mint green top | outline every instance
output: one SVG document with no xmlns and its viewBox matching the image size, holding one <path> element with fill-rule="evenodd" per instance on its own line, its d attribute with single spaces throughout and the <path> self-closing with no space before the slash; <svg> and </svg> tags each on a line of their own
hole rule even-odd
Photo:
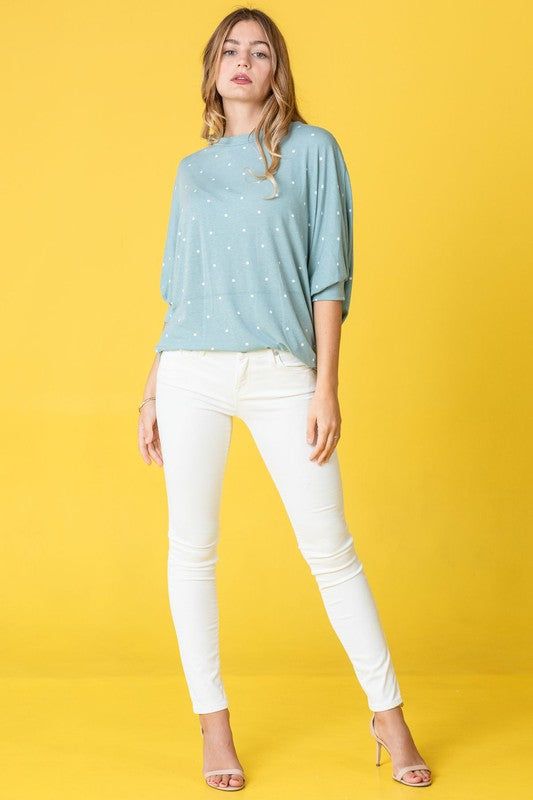
<svg viewBox="0 0 533 800">
<path fill-rule="evenodd" d="M 224 138 L 187 156 L 179 162 L 173 190 L 160 282 L 161 295 L 168 304 L 164 328 L 155 348 L 156 352 L 175 349 L 244 351 L 266 348 L 290 351 L 308 365 L 316 369 L 316 345 L 313 323 L 313 301 L 342 300 L 342 322 L 348 314 L 353 276 L 353 215 L 351 185 L 342 152 L 334 136 L 325 129 L 294 120 L 280 146 L 282 158 L 276 174 L 279 195 L 271 200 L 262 199 L 274 193 L 271 180 L 258 181 L 248 170 L 261 175 L 265 166 L 251 133 Z"/>
</svg>

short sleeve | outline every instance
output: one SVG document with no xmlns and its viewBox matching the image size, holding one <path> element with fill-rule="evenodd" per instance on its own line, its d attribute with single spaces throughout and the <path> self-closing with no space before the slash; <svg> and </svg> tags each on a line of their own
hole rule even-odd
<svg viewBox="0 0 533 800">
<path fill-rule="evenodd" d="M 309 238 L 308 262 L 307 266 L 311 297 L 311 301 L 326 300 L 342 300 L 342 322 L 346 319 L 349 309 L 353 275 L 353 210 L 351 184 L 342 152 L 334 136 L 322 128 L 322 134 L 310 159 L 308 170 Z"/>
<path fill-rule="evenodd" d="M 171 198 L 170 213 L 168 221 L 166 238 L 163 257 L 160 279 L 160 287 L 161 295 L 165 302 L 170 303 L 173 275 L 173 270 L 176 251 L 177 238 L 179 219 L 179 207 L 178 186 L 179 164 L 178 166 Z"/>
</svg>

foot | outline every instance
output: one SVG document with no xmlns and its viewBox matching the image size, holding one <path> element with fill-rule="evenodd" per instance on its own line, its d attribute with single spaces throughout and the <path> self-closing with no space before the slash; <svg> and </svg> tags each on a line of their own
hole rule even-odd
<svg viewBox="0 0 533 800">
<path fill-rule="evenodd" d="M 220 711 L 199 715 L 200 724 L 203 731 L 203 772 L 211 771 L 218 768 L 227 769 L 235 767 L 243 770 L 236 753 L 229 721 L 229 712 L 227 708 Z M 238 774 L 215 774 L 204 779 L 210 784 L 217 787 L 238 787 L 243 785 L 243 777 Z"/>
<path fill-rule="evenodd" d="M 376 734 L 387 744 L 391 756 L 394 774 L 404 767 L 410 764 L 425 763 L 415 745 L 409 729 L 404 719 L 401 706 L 375 713 L 374 725 Z M 403 780 L 415 784 L 429 781 L 432 772 L 428 769 L 418 769 L 406 772 L 403 776 Z"/>
</svg>

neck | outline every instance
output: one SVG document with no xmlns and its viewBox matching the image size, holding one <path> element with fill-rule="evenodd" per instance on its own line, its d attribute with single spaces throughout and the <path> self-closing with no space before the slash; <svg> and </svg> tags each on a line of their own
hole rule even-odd
<svg viewBox="0 0 533 800">
<path fill-rule="evenodd" d="M 262 107 L 249 108 L 241 103 L 237 104 L 232 104 L 224 103 L 224 114 L 226 121 L 224 136 L 228 137 L 248 134 L 256 127 L 261 115 Z"/>
</svg>

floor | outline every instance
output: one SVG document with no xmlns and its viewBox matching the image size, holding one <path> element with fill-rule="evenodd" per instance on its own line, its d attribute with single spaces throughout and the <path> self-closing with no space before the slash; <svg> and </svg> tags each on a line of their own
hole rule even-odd
<svg viewBox="0 0 533 800">
<path fill-rule="evenodd" d="M 417 790 L 447 800 L 533 797 L 532 749 L 532 684 L 531 675 L 400 675 L 405 717 L 422 756 L 433 769 L 433 785 L 420 789 L 405 787 L 391 779 L 391 760 L 384 749 L 380 768 L 375 765 L 375 746 L 368 729 L 370 711 L 355 679 L 331 676 L 229 676 L 225 676 L 235 743 L 248 779 L 243 796 L 267 800 L 290 798 L 333 800 L 405 797 Z M 0 680 L 2 699 L 0 754 L 0 795 L 7 800 L 72 800 L 174 800 L 178 798 L 215 797 L 215 789 L 205 785 L 201 773 L 201 738 L 197 716 L 193 714 L 182 674 L 168 676 L 60 677 L 5 677 Z"/>
</svg>

